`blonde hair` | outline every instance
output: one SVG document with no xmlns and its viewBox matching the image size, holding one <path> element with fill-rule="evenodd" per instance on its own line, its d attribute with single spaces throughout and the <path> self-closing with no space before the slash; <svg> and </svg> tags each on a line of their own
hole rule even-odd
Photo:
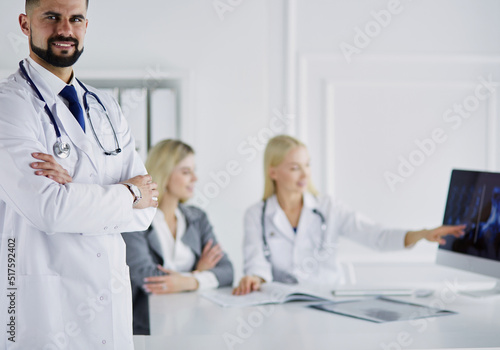
<svg viewBox="0 0 500 350">
<path fill-rule="evenodd" d="M 195 153 L 194 152 L 193 148 L 180 140 L 167 139 L 159 142 L 149 151 L 145 166 L 148 172 L 152 177 L 153 181 L 158 184 L 158 192 L 159 190 L 158 202 L 160 202 L 164 195 L 166 188 L 168 182 L 174 168 L 184 159 L 188 156 Z"/>
<path fill-rule="evenodd" d="M 301 147 L 308 148 L 302 142 L 297 139 L 287 135 L 278 135 L 269 140 L 266 147 L 264 155 L 264 179 L 265 179 L 263 200 L 265 200 L 276 193 L 276 185 L 269 175 L 270 168 L 281 164 L 288 153 L 293 149 L 297 147 Z M 311 179 L 308 180 L 307 190 L 314 195 L 319 195 L 313 184 Z"/>
</svg>

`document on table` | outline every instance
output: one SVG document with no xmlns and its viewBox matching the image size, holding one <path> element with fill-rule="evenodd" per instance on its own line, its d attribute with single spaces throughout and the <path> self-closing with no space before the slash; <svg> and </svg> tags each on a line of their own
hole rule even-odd
<svg viewBox="0 0 500 350">
<path fill-rule="evenodd" d="M 232 295 L 231 289 L 219 289 L 207 291 L 201 294 L 202 296 L 211 301 L 224 307 L 240 307 L 253 306 L 267 304 L 277 304 L 292 301 L 326 301 L 333 300 L 326 295 L 319 294 L 297 285 L 289 285 L 277 282 L 269 282 L 262 285 L 260 291 L 256 291 L 245 295 L 240 296 Z"/>
<path fill-rule="evenodd" d="M 382 297 L 361 300 L 338 302 L 331 302 L 309 305 L 309 307 L 338 314 L 370 321 L 378 323 L 384 323 L 386 322 L 412 320 L 421 318 L 442 316 L 456 314 L 456 312 L 426 306 Z"/>
</svg>

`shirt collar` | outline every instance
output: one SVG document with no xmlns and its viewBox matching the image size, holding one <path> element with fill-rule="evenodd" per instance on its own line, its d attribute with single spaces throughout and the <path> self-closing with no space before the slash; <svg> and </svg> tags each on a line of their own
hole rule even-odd
<svg viewBox="0 0 500 350">
<path fill-rule="evenodd" d="M 157 230 L 163 233 L 169 232 L 168 233 L 171 237 L 172 235 L 169 228 L 166 222 L 164 214 L 161 210 L 157 210 L 154 218 L 153 223 Z M 175 215 L 177 219 L 177 228 L 176 241 L 180 241 L 186 230 L 186 226 L 185 217 L 178 207 L 175 211 Z"/>
<path fill-rule="evenodd" d="M 304 195 L 303 200 L 304 198 L 304 207 L 312 209 L 317 209 L 318 205 L 318 199 L 312 194 L 308 192 L 305 192 Z"/>
<path fill-rule="evenodd" d="M 318 201 L 316 197 L 312 194 L 306 191 L 303 196 L 303 208 L 313 209 L 317 209 L 318 205 Z M 277 199 L 276 195 L 275 194 L 270 197 L 267 200 L 266 215 L 273 215 L 277 210 L 281 208 Z"/>
<path fill-rule="evenodd" d="M 184 234 L 186 230 L 186 222 L 185 217 L 178 207 L 177 208 L 175 211 L 175 213 L 177 220 L 177 239 L 180 241 L 184 235 Z"/>
<path fill-rule="evenodd" d="M 58 95 L 67 85 L 74 85 L 75 81 L 75 75 L 73 71 L 70 83 L 66 84 L 65 82 L 48 70 L 36 62 L 30 57 L 28 57 L 27 60 L 33 69 L 35 69 L 45 82 L 51 91 L 54 95 Z"/>
<path fill-rule="evenodd" d="M 202 212 L 192 207 L 182 203 L 179 203 L 178 208 L 180 211 L 184 216 L 187 223 L 190 223 L 194 221 L 199 219 L 202 215 Z"/>
</svg>

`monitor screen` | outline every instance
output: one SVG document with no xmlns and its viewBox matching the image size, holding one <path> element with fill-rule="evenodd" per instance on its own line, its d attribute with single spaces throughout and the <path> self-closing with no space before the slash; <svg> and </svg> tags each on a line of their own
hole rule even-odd
<svg viewBox="0 0 500 350">
<path fill-rule="evenodd" d="M 466 224 L 465 235 L 459 238 L 451 236 L 446 238 L 446 244 L 439 249 L 500 262 L 500 173 L 495 173 L 459 170 L 453 170 L 451 178 L 443 224 L 450 225 Z"/>
</svg>

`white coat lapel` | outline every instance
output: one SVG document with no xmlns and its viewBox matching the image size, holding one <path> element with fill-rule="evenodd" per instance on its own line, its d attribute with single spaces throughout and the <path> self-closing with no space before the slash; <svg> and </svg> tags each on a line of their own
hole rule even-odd
<svg viewBox="0 0 500 350">
<path fill-rule="evenodd" d="M 268 199 L 268 208 L 266 211 L 271 218 L 273 225 L 276 229 L 272 231 L 268 230 L 270 236 L 273 233 L 278 234 L 291 241 L 295 241 L 295 233 L 286 215 L 279 205 L 279 204 L 275 195 Z"/>
<path fill-rule="evenodd" d="M 32 69 L 31 65 L 27 64 L 25 59 L 25 65 L 32 79 L 43 96 L 57 123 L 64 141 L 67 141 L 66 134 L 71 144 L 78 148 L 87 155 L 95 169 L 97 171 L 96 162 L 94 158 L 92 144 L 87 136 L 83 131 L 75 118 L 68 108 L 59 97 L 55 95 L 48 85 L 36 69 Z"/>
<path fill-rule="evenodd" d="M 317 199 L 311 194 L 307 192 L 304 193 L 303 206 L 300 217 L 297 229 L 297 238 L 302 239 L 306 238 L 310 239 L 317 236 L 316 232 L 307 232 L 311 230 L 311 229 L 316 230 L 317 226 L 314 220 L 318 220 L 317 214 L 314 213 L 313 210 L 317 209 L 318 206 Z"/>
<path fill-rule="evenodd" d="M 57 101 L 56 106 L 56 112 L 57 110 L 56 118 L 58 118 L 63 130 L 68 136 L 74 145 L 84 152 L 89 157 L 92 162 L 94 162 L 93 155 L 93 149 L 92 144 L 88 136 L 83 131 L 81 127 L 76 119 L 67 106 L 61 101 Z"/>
<path fill-rule="evenodd" d="M 97 171 L 97 166 L 96 161 L 94 158 L 92 143 L 88 137 L 83 131 L 81 127 L 76 119 L 66 105 L 61 101 L 56 101 L 55 106 L 56 111 L 55 118 L 58 119 L 59 127 L 63 136 L 65 133 L 70 140 L 72 144 L 79 149 L 85 154 L 91 162 L 95 170 Z"/>
</svg>

